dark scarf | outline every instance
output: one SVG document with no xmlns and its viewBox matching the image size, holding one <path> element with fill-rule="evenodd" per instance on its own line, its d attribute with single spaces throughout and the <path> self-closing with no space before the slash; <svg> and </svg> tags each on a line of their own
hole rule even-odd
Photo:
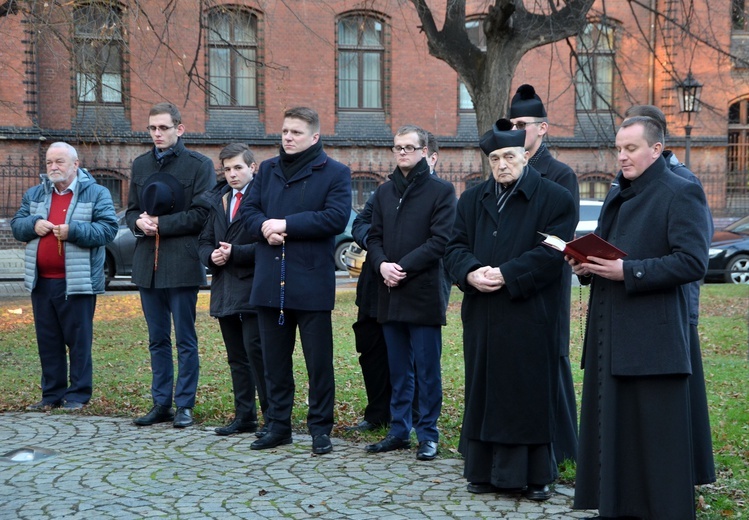
<svg viewBox="0 0 749 520">
<path fill-rule="evenodd" d="M 546 149 L 546 146 L 544 142 L 542 142 L 539 147 L 535 154 L 530 158 L 529 158 L 528 162 L 531 166 L 535 167 L 539 160 L 540 160 L 541 156 Z"/>
<path fill-rule="evenodd" d="M 175 150 L 171 147 L 164 150 L 157 149 L 159 148 L 154 147 L 154 154 L 157 162 L 162 164 L 167 157 L 171 155 L 175 155 L 174 151 Z"/>
<path fill-rule="evenodd" d="M 413 183 L 418 178 L 426 174 L 430 174 L 430 170 L 426 158 L 422 158 L 409 173 L 408 176 L 404 176 L 404 175 L 398 166 L 390 177 L 394 184 L 400 196 L 402 197 L 409 185 Z"/>
<path fill-rule="evenodd" d="M 287 181 L 317 158 L 322 152 L 322 143 L 319 139 L 318 142 L 314 144 L 304 151 L 294 154 L 289 154 L 285 152 L 282 145 L 280 149 L 280 159 L 279 163 L 282 171 Z"/>
<path fill-rule="evenodd" d="M 520 176 L 513 182 L 505 185 L 495 182 L 495 194 L 497 197 L 497 201 L 498 213 L 501 213 L 509 199 L 516 190 L 522 180 L 525 178 L 528 166 L 525 166 Z"/>
</svg>

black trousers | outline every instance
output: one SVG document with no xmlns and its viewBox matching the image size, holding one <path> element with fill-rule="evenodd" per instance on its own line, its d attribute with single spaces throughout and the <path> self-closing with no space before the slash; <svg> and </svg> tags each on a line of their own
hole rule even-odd
<svg viewBox="0 0 749 520">
<path fill-rule="evenodd" d="M 331 315 L 331 311 L 306 311 L 291 309 L 284 309 L 285 321 L 284 325 L 278 325 L 279 309 L 259 306 L 258 310 L 268 403 L 266 421 L 269 431 L 283 435 L 291 435 L 291 414 L 293 405 L 295 386 L 293 374 L 293 353 L 298 327 L 309 380 L 309 407 L 307 417 L 307 425 L 311 435 L 330 434 L 333 425 L 334 413 L 335 384 L 333 366 L 333 341 Z"/>
<path fill-rule="evenodd" d="M 66 279 L 49 279 L 39 277 L 31 296 L 40 362 L 42 371 L 41 384 L 43 401 L 57 404 L 65 400 L 87 404 L 92 394 L 93 379 L 92 374 L 93 365 L 92 358 L 93 323 L 97 295 L 66 295 Z M 68 383 L 68 356 L 70 362 Z"/>
<path fill-rule="evenodd" d="M 387 348 L 381 325 L 373 318 L 360 311 L 356 321 L 352 327 L 354 332 L 356 350 L 359 354 L 359 362 L 363 377 L 368 402 L 364 414 L 364 420 L 374 424 L 390 424 L 390 411 L 391 387 Z"/>
<path fill-rule="evenodd" d="M 257 312 L 249 312 L 240 314 L 218 318 L 227 353 L 227 358 L 231 374 L 236 418 L 244 422 L 254 422 L 258 420 L 255 397 L 257 389 L 261 410 L 266 413 L 268 405 L 267 400 L 263 360 Z"/>
</svg>

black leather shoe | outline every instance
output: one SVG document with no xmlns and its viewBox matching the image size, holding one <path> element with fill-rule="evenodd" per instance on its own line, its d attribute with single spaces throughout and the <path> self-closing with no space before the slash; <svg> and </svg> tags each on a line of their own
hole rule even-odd
<svg viewBox="0 0 749 520">
<path fill-rule="evenodd" d="M 84 405 L 84 404 L 80 402 L 70 401 L 69 401 L 65 400 L 62 406 L 62 409 L 68 411 L 77 411 L 83 409 Z"/>
<path fill-rule="evenodd" d="M 416 457 L 419 460 L 428 461 L 432 460 L 437 457 L 438 451 L 438 443 L 435 441 L 430 441 L 426 440 L 424 441 L 420 441 Z"/>
<path fill-rule="evenodd" d="M 226 436 L 241 433 L 252 433 L 257 431 L 258 423 L 253 421 L 245 422 L 235 418 L 231 423 L 223 427 L 216 428 L 215 433 L 220 436 Z"/>
<path fill-rule="evenodd" d="M 292 444 L 292 437 L 290 436 L 286 437 L 280 434 L 274 433 L 270 431 L 250 445 L 250 449 L 255 450 L 270 449 L 282 445 Z"/>
<path fill-rule="evenodd" d="M 370 422 L 365 419 L 360 422 L 356 425 L 352 426 L 344 427 L 344 431 L 351 432 L 364 432 L 376 430 L 387 425 L 383 423 L 378 424 Z"/>
<path fill-rule="evenodd" d="M 268 426 L 269 425 L 265 424 L 260 429 L 255 432 L 255 436 L 258 438 L 262 438 L 264 436 L 268 433 Z"/>
<path fill-rule="evenodd" d="M 333 447 L 331 442 L 329 436 L 325 434 L 313 436 L 312 453 L 317 455 L 330 453 Z"/>
<path fill-rule="evenodd" d="M 149 426 L 154 424 L 173 421 L 174 417 L 174 413 L 171 406 L 154 405 L 150 411 L 144 416 L 134 419 L 133 423 L 138 426 Z"/>
<path fill-rule="evenodd" d="M 410 439 L 400 439 L 391 435 L 387 435 L 382 441 L 374 444 L 367 445 L 365 449 L 367 453 L 381 453 L 396 450 L 410 448 Z"/>
<path fill-rule="evenodd" d="M 191 426 L 194 424 L 194 421 L 192 413 L 192 409 L 187 407 L 178 407 L 173 422 L 173 428 L 183 428 Z"/>
<path fill-rule="evenodd" d="M 28 411 L 47 411 L 53 408 L 58 408 L 61 404 L 61 402 L 53 402 L 42 400 L 38 402 L 27 406 L 26 409 Z"/>
<path fill-rule="evenodd" d="M 530 500 L 537 501 L 545 501 L 551 498 L 552 493 L 548 485 L 539 485 L 529 484 L 527 488 L 522 493 L 524 497 Z"/>
<path fill-rule="evenodd" d="M 496 493 L 499 489 L 489 483 L 469 483 L 467 486 L 467 491 L 474 494 L 481 494 Z"/>
</svg>

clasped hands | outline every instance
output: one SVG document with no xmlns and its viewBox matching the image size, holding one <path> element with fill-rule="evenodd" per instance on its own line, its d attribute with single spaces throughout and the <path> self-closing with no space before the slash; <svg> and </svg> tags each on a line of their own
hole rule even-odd
<svg viewBox="0 0 749 520">
<path fill-rule="evenodd" d="M 467 274 L 467 282 L 479 291 L 485 293 L 493 292 L 499 290 L 505 285 L 505 281 L 499 267 L 483 266 Z"/>
<path fill-rule="evenodd" d="M 62 224 L 56 225 L 49 221 L 44 219 L 38 219 L 34 225 L 34 230 L 38 236 L 42 237 L 52 232 L 57 239 L 61 241 L 67 240 L 69 232 L 69 224 Z"/>
<path fill-rule="evenodd" d="M 380 272 L 384 280 L 385 285 L 389 287 L 397 287 L 401 281 L 406 278 L 407 274 L 402 268 L 401 266 L 393 262 L 382 262 L 380 265 Z"/>
<path fill-rule="evenodd" d="M 222 266 L 226 264 L 231 256 L 232 246 L 230 243 L 219 241 L 219 247 L 215 249 L 211 254 L 210 260 L 217 266 Z"/>
<path fill-rule="evenodd" d="M 286 235 L 286 223 L 285 219 L 267 219 L 261 226 L 261 231 L 264 237 L 270 245 L 280 245 L 284 242 Z"/>
<path fill-rule="evenodd" d="M 138 220 L 136 220 L 136 226 L 141 229 L 146 236 L 154 236 L 158 234 L 158 216 L 151 216 L 146 212 L 142 212 L 139 216 Z"/>
</svg>

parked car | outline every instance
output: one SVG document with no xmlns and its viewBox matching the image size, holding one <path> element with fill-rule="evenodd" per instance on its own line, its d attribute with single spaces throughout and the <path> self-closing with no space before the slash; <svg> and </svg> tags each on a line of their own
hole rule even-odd
<svg viewBox="0 0 749 520">
<path fill-rule="evenodd" d="M 576 228 L 575 234 L 575 238 L 593 232 L 596 228 L 599 215 L 604 201 L 592 199 L 581 199 L 580 204 L 580 219 Z M 361 271 L 362 265 L 366 258 L 366 252 L 355 242 L 350 245 L 344 256 L 346 265 L 350 276 L 358 277 Z"/>
<path fill-rule="evenodd" d="M 106 246 L 105 275 L 107 285 L 116 276 L 130 276 L 132 273 L 132 263 L 136 239 L 132 232 L 127 226 L 125 219 L 125 209 L 117 213 L 119 228 L 114 240 Z"/>
<path fill-rule="evenodd" d="M 741 284 L 749 284 L 749 216 L 747 216 L 714 233 L 709 251 L 709 260 L 706 281 L 711 281 Z"/>
<path fill-rule="evenodd" d="M 579 221 L 575 231 L 575 238 L 579 238 L 581 236 L 595 231 L 598 221 L 603 203 L 601 200 L 589 199 L 580 199 L 580 210 Z"/>
<path fill-rule="evenodd" d="M 345 271 L 347 268 L 345 258 L 345 254 L 351 244 L 353 244 L 352 225 L 357 213 L 354 209 L 351 209 L 350 217 L 346 227 L 342 233 L 336 236 L 335 243 L 336 247 L 335 252 L 335 261 L 337 270 Z"/>
<path fill-rule="evenodd" d="M 108 283 L 117 276 L 130 276 L 132 272 L 132 264 L 136 238 L 127 226 L 125 219 L 125 209 L 117 213 L 119 228 L 115 239 L 106 246 L 105 277 Z M 346 270 L 344 257 L 345 252 L 353 241 L 351 230 L 356 213 L 352 208 L 349 220 L 344 232 L 336 236 L 335 245 L 336 243 L 335 257 L 337 270 Z"/>
</svg>

